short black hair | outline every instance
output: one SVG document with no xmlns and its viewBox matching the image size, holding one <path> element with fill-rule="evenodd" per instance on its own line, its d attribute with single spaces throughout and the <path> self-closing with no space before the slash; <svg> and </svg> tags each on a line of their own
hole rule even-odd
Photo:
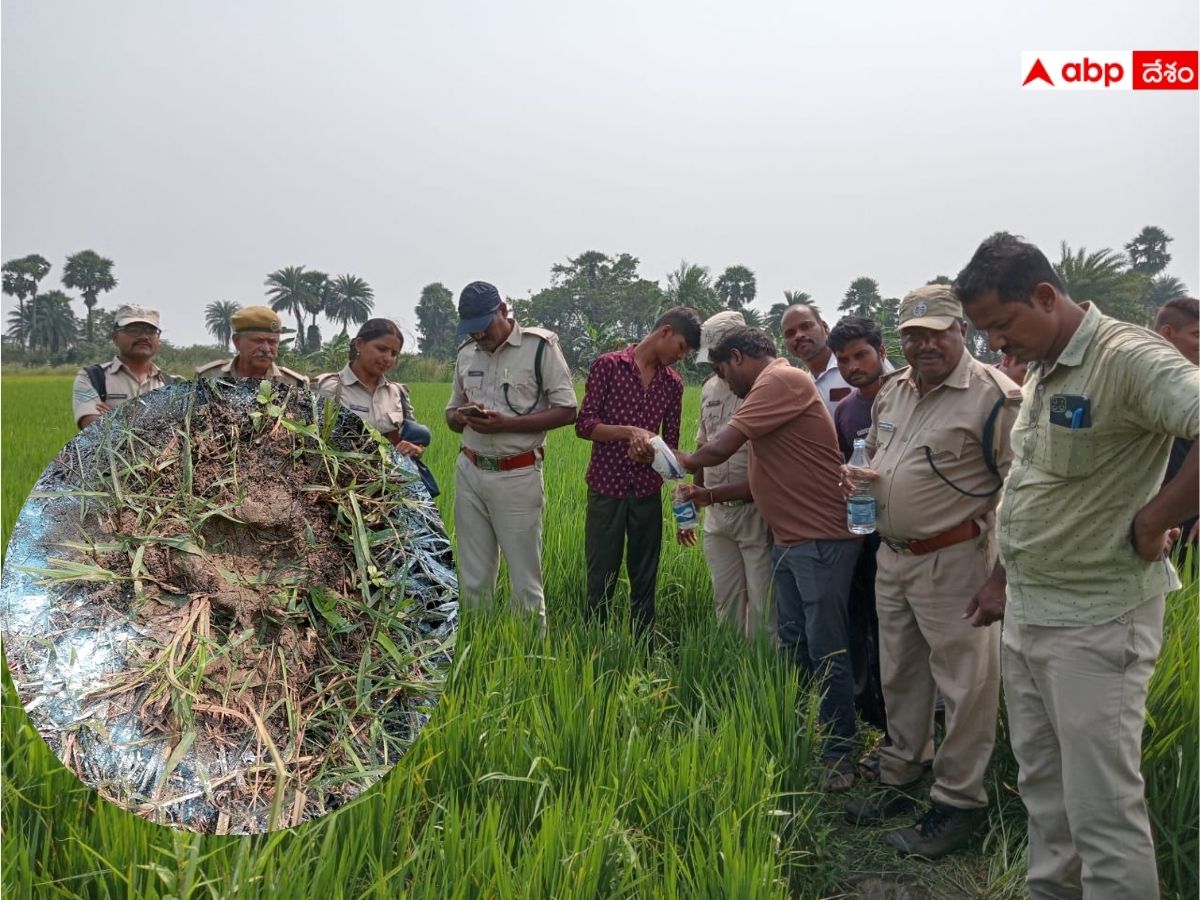
<svg viewBox="0 0 1200 900">
<path fill-rule="evenodd" d="M 873 320 L 857 316 L 846 316 L 836 323 L 828 335 L 827 344 L 832 351 L 836 353 L 843 349 L 851 342 L 858 339 L 863 339 L 872 347 L 879 351 L 883 346 L 882 335 L 879 325 Z"/>
<path fill-rule="evenodd" d="M 732 330 L 713 347 L 709 351 L 709 357 L 712 362 L 722 364 L 729 361 L 734 350 L 744 355 L 759 359 L 766 357 L 774 358 L 777 354 L 776 347 L 770 335 L 759 329 L 747 327 L 739 327 Z"/>
<path fill-rule="evenodd" d="M 1032 294 L 1039 283 L 1048 283 L 1064 294 L 1067 289 L 1046 256 L 1034 245 L 1006 232 L 999 232 L 982 242 L 975 252 L 971 260 L 954 279 L 953 287 L 964 306 L 980 298 L 993 290 L 1002 302 L 1020 302 L 1032 306 Z"/>
<path fill-rule="evenodd" d="M 1191 322 L 1200 321 L 1200 300 L 1192 297 L 1180 296 L 1167 301 L 1160 307 L 1155 319 L 1154 331 L 1166 326 L 1177 328 L 1185 326 Z"/>
<path fill-rule="evenodd" d="M 701 320 L 696 310 L 689 307 L 677 306 L 664 311 L 652 327 L 655 331 L 664 326 L 670 326 L 674 332 L 684 336 L 688 346 L 693 350 L 699 349 L 701 337 Z"/>
</svg>

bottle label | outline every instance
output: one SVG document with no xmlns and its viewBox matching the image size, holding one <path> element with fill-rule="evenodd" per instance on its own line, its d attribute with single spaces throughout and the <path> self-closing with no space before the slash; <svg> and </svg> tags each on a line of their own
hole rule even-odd
<svg viewBox="0 0 1200 900">
<path fill-rule="evenodd" d="M 678 529 L 684 529 L 696 528 L 698 522 L 698 513 L 693 501 L 689 500 L 681 503 L 675 502 L 672 506 Z"/>
<path fill-rule="evenodd" d="M 875 497 L 856 497 L 849 499 L 847 508 L 850 526 L 869 526 L 873 528 L 875 521 Z"/>
</svg>

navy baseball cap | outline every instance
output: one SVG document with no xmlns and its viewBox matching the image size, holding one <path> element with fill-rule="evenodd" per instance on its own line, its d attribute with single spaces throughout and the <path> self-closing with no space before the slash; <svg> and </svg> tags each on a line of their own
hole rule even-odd
<svg viewBox="0 0 1200 900">
<path fill-rule="evenodd" d="M 476 281 L 467 285 L 461 292 L 458 303 L 458 309 L 460 321 L 456 332 L 460 335 L 484 331 L 488 326 L 495 312 L 502 302 L 499 292 L 494 285 L 481 281 Z"/>
</svg>

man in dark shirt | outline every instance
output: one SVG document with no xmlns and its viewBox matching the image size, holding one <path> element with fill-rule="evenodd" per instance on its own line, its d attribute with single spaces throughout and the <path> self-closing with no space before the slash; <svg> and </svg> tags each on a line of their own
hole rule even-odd
<svg viewBox="0 0 1200 900">
<path fill-rule="evenodd" d="M 655 594 L 662 530 L 661 478 L 648 464 L 654 458 L 648 442 L 660 431 L 669 448 L 678 448 L 683 389 L 682 378 L 670 367 L 700 345 L 701 323 L 695 310 L 680 306 L 664 312 L 650 333 L 636 345 L 600 356 L 591 365 L 576 427 L 577 436 L 594 442 L 586 478 L 588 486 L 585 525 L 585 549 L 587 569 L 586 617 L 606 619 L 627 543 L 626 569 L 631 583 L 631 616 L 636 632 L 643 635 L 654 626 Z"/>
<path fill-rule="evenodd" d="M 871 319 L 849 316 L 839 321 L 829 333 L 828 346 L 833 351 L 841 376 L 852 388 L 851 394 L 840 402 L 834 412 L 834 421 L 843 458 L 848 461 L 856 438 L 866 438 L 871 424 L 871 413 L 875 398 L 881 387 L 887 359 L 879 326 Z M 878 619 L 875 602 L 876 552 L 881 541 L 877 532 L 866 536 L 856 565 L 849 596 L 849 648 L 854 680 L 855 704 L 862 719 L 886 733 L 887 726 L 881 681 L 879 655 Z M 862 764 L 869 777 L 877 776 L 879 754 L 871 753 Z"/>
<path fill-rule="evenodd" d="M 1153 330 L 1173 345 L 1193 364 L 1200 364 L 1200 299 L 1189 297 L 1177 297 L 1163 304 L 1156 317 Z M 1172 445 L 1164 484 L 1172 480 L 1180 470 L 1193 442 L 1183 438 L 1176 438 Z M 1181 532 L 1177 547 L 1197 542 L 1197 517 L 1181 523 Z"/>
</svg>

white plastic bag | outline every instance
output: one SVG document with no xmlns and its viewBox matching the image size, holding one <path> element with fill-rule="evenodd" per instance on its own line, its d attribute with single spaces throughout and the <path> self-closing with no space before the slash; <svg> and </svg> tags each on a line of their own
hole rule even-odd
<svg viewBox="0 0 1200 900">
<path fill-rule="evenodd" d="M 650 443 L 655 452 L 652 468 L 665 480 L 677 480 L 685 477 L 686 473 L 671 450 L 660 435 L 655 435 Z"/>
</svg>

